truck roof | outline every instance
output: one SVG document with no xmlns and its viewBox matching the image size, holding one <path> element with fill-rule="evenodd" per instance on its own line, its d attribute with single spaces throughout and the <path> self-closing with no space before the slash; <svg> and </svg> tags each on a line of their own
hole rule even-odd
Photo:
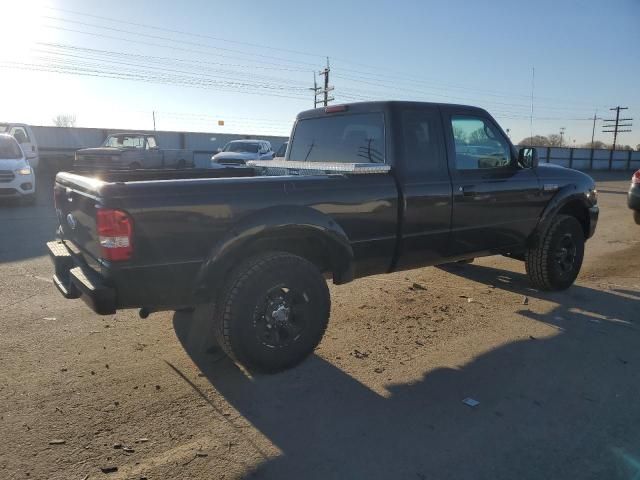
<svg viewBox="0 0 640 480">
<path fill-rule="evenodd" d="M 348 111 L 355 112 L 382 111 L 387 110 L 393 107 L 407 108 L 412 107 L 424 107 L 428 106 L 433 108 L 444 107 L 450 108 L 452 107 L 463 108 L 466 110 L 475 110 L 479 112 L 488 113 L 483 108 L 473 106 L 447 103 L 404 101 L 387 100 L 389 101 L 374 101 L 349 103 L 330 105 L 330 107 L 336 107 L 345 106 Z M 297 115 L 297 119 L 311 118 L 325 115 L 325 107 L 312 109 L 301 112 Z"/>
</svg>

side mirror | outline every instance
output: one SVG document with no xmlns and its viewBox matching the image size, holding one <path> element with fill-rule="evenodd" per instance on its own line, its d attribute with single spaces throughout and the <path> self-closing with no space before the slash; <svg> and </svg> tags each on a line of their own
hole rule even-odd
<svg viewBox="0 0 640 480">
<path fill-rule="evenodd" d="M 539 163 L 538 153 L 536 148 L 532 147 L 527 147 L 519 149 L 519 163 L 527 168 L 537 168 Z"/>
<path fill-rule="evenodd" d="M 217 148 L 216 151 L 218 153 L 222 152 L 222 148 Z"/>
</svg>

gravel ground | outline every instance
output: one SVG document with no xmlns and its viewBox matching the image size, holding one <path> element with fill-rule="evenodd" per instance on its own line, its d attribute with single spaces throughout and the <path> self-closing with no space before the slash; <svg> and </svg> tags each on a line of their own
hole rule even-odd
<svg viewBox="0 0 640 480">
<path fill-rule="evenodd" d="M 48 190 L 43 183 L 37 207 L 0 206 L 0 430 L 0 479 L 208 479 L 217 478 L 522 479 L 624 479 L 640 477 L 640 229 L 624 203 L 629 174 L 600 174 L 599 179 L 601 218 L 595 238 L 588 243 L 584 268 L 577 284 L 566 292 L 547 294 L 530 289 L 521 262 L 500 257 L 479 259 L 472 265 L 423 269 L 362 279 L 341 287 L 331 286 L 333 306 L 329 330 L 315 354 L 298 368 L 273 376 L 248 376 L 218 351 L 201 351 L 191 315 L 165 312 L 140 320 L 135 310 L 104 317 L 95 315 L 79 301 L 65 301 L 50 283 L 51 265 L 44 253 L 44 242 L 53 237 L 56 224 Z M 474 407 L 463 404 L 465 397 L 481 402 Z M 114 473 L 102 473 L 106 467 L 118 467 Z"/>
</svg>

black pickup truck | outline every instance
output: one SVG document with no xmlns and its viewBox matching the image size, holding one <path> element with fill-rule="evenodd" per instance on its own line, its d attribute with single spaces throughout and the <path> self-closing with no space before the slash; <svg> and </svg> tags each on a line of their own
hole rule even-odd
<svg viewBox="0 0 640 480">
<path fill-rule="evenodd" d="M 209 320 L 212 337 L 234 360 L 252 370 L 277 371 L 300 363 L 319 344 L 329 319 L 330 299 L 325 276 L 340 285 L 359 277 L 500 254 L 523 260 L 534 287 L 546 290 L 566 289 L 573 283 L 582 264 L 585 240 L 593 235 L 599 215 L 594 180 L 578 171 L 550 165 L 539 165 L 535 148 L 515 149 L 494 119 L 484 109 L 456 105 L 404 102 L 372 102 L 333 106 L 299 113 L 285 159 L 212 170 L 110 172 L 97 177 L 60 172 L 55 183 L 55 203 L 60 225 L 59 240 L 47 244 L 55 267 L 54 283 L 66 298 L 81 298 L 98 314 L 113 314 L 117 309 L 140 308 L 142 316 L 156 310 L 187 309 L 207 304 L 214 313 Z"/>
</svg>

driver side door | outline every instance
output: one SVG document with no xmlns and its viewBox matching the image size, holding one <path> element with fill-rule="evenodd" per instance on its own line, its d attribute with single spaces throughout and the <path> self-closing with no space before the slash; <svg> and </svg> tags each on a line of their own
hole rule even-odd
<svg viewBox="0 0 640 480">
<path fill-rule="evenodd" d="M 537 176 L 533 169 L 519 166 L 514 150 L 504 134 L 493 119 L 478 110 L 453 109 L 443 110 L 445 128 L 447 135 L 449 168 L 452 174 L 453 199 L 452 216 L 451 255 L 487 252 L 494 252 L 523 244 L 535 226 L 544 204 Z"/>
</svg>

